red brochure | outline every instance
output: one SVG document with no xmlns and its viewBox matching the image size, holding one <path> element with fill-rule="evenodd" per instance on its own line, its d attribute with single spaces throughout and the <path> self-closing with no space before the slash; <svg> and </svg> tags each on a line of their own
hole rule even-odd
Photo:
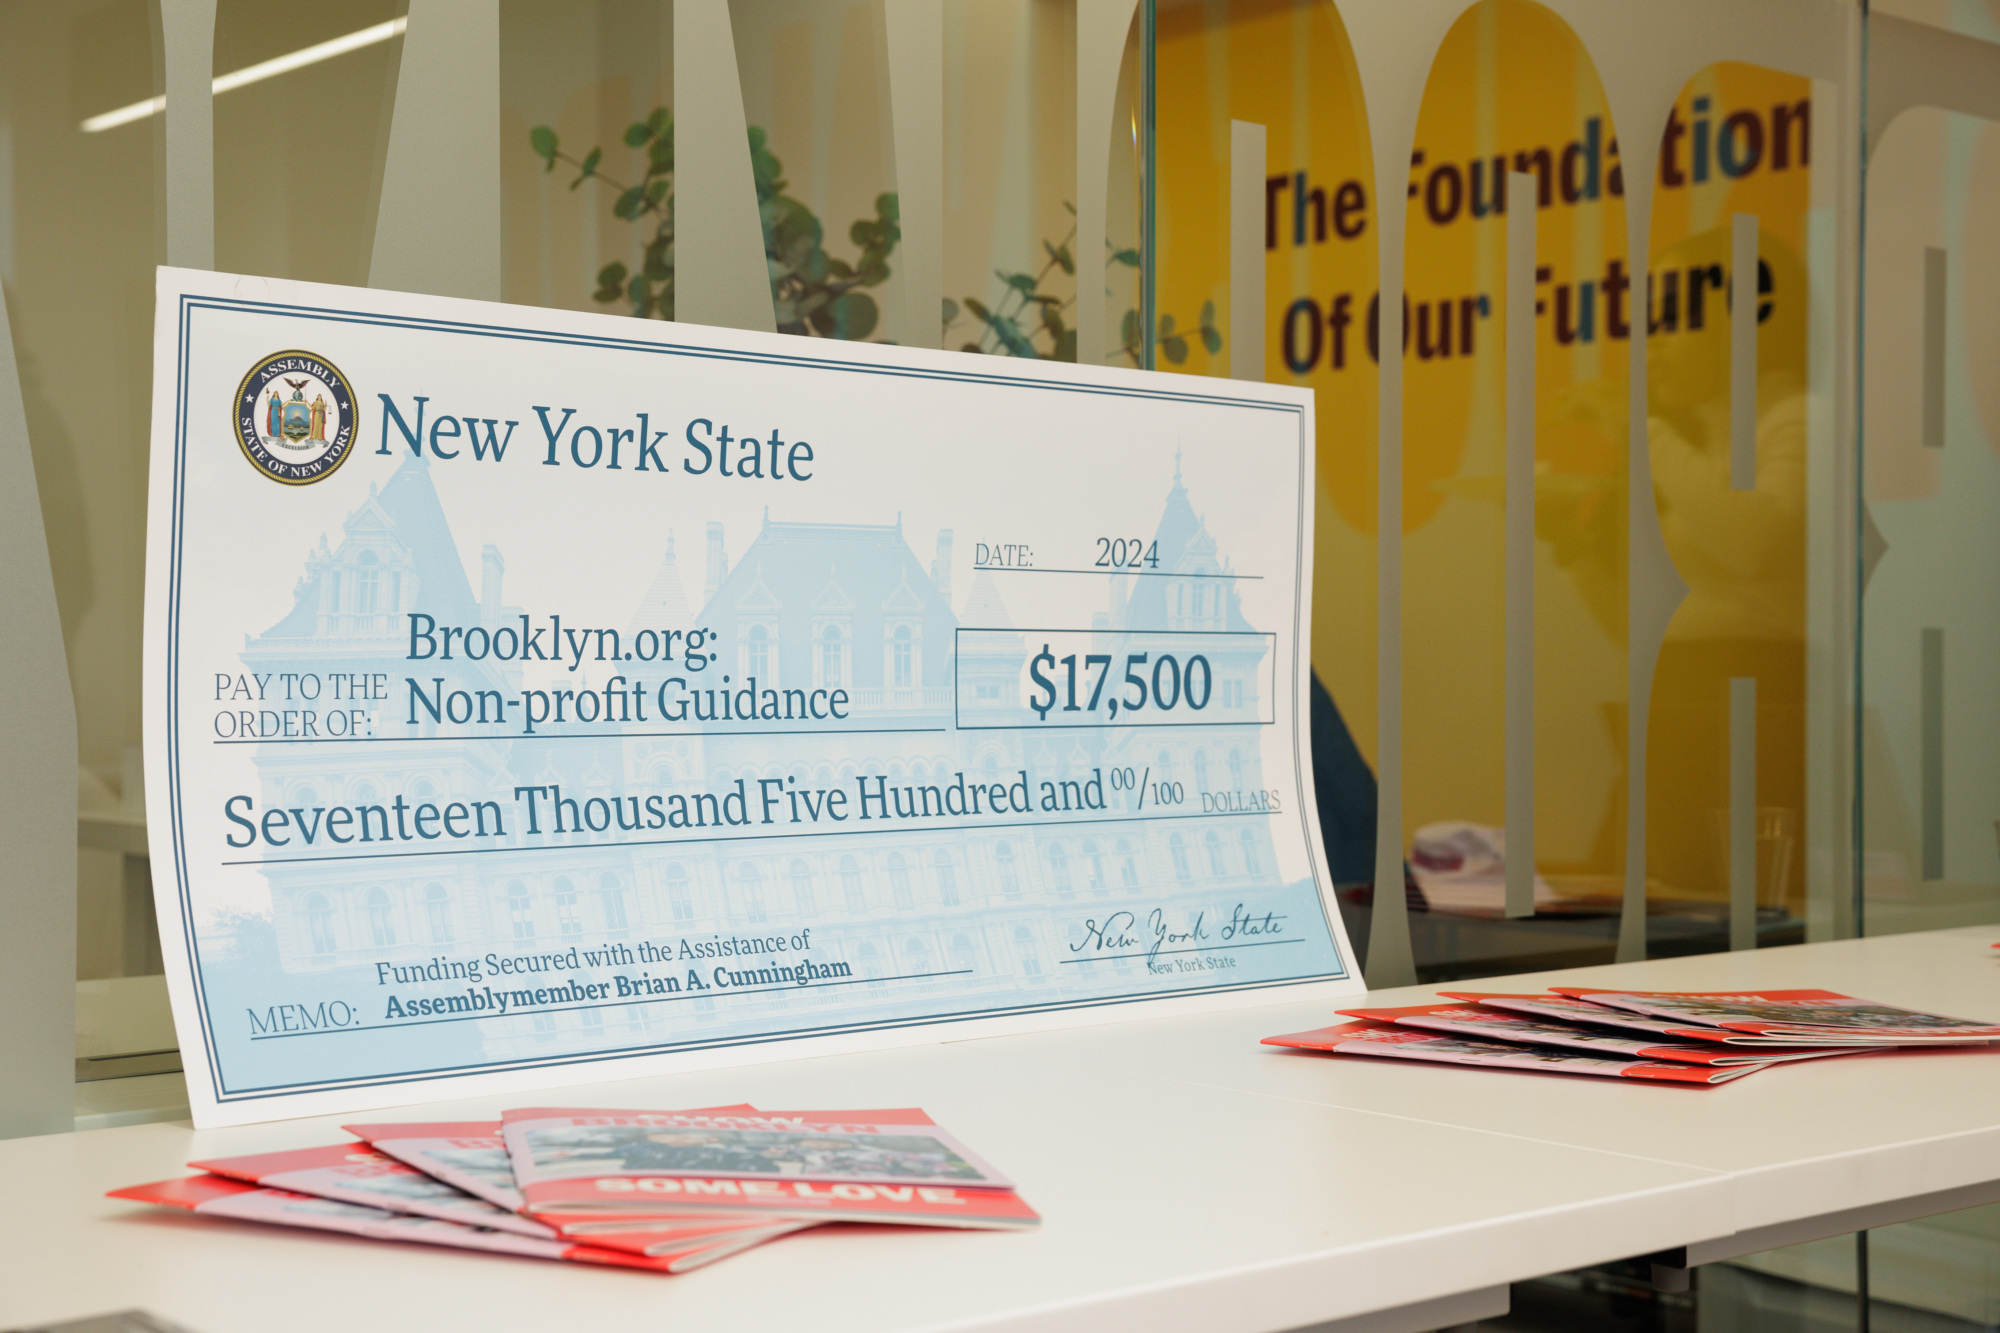
<svg viewBox="0 0 2000 1333">
<path fill-rule="evenodd" d="M 350 1125 L 342 1127 L 389 1156 L 510 1211 L 520 1209 L 525 1202 L 516 1184 L 497 1121 Z M 660 1217 L 627 1224 L 648 1233 L 637 1241 L 592 1238 L 592 1243 L 647 1253 L 670 1253 L 703 1236 L 716 1244 L 741 1239 L 745 1246 L 815 1224 L 807 1221 L 774 1224 L 768 1216 L 733 1218 L 714 1211 L 678 1218 Z"/>
<path fill-rule="evenodd" d="M 530 1212 L 567 1236 L 626 1234 L 655 1226 L 678 1227 L 703 1216 L 764 1220 L 847 1221 L 974 1228 L 1018 1228 L 1039 1225 L 1039 1217 L 1001 1178 L 915 1108 L 828 1111 L 664 1112 L 594 1108 L 524 1108 L 503 1113 L 503 1134 Z M 819 1179 L 814 1169 L 829 1161 L 852 1163 L 875 1179 Z M 694 1159 L 736 1163 L 761 1146 L 769 1155 L 750 1157 L 755 1172 L 699 1168 Z M 950 1171 L 968 1171 L 997 1186 L 921 1183 Z M 723 1130 L 770 1134 L 763 1141 Z"/>
<path fill-rule="evenodd" d="M 613 1177 L 557 1182 L 542 1187 L 543 1201 L 529 1203 L 532 1214 L 569 1238 L 588 1239 L 627 1232 L 631 1219 L 681 1218 L 706 1212 L 741 1218 L 747 1215 L 775 1219 L 859 1222 L 976 1229 L 1017 1229 L 1038 1226 L 1041 1218 L 1012 1190 L 847 1182 L 779 1181 L 722 1177 Z"/>
<path fill-rule="evenodd" d="M 1349 1055 L 1376 1056 L 1429 1061 L 1703 1085 L 1720 1084 L 1764 1068 L 1763 1063 L 1717 1070 L 1686 1064 L 1567 1054 L 1468 1038 L 1454 1037 L 1363 1021 L 1309 1031 L 1264 1038 L 1266 1044 Z"/>
<path fill-rule="evenodd" d="M 157 1182 L 110 1191 L 109 1197 L 186 1209 L 205 1216 L 336 1232 L 370 1239 L 422 1243 L 525 1257 L 585 1263 L 669 1273 L 682 1273 L 742 1249 L 696 1244 L 676 1253 L 650 1255 L 476 1228 L 434 1218 L 399 1214 L 337 1200 L 261 1187 L 213 1174 Z"/>
<path fill-rule="evenodd" d="M 500 1121 L 354 1124 L 341 1127 L 380 1152 L 485 1201 L 512 1212 L 518 1212 L 525 1202 L 517 1185 L 501 1133 Z M 746 1103 L 702 1109 L 692 1114 L 754 1113 L 755 1108 Z"/>
<path fill-rule="evenodd" d="M 1633 1036 L 1595 1031 L 1572 1022 L 1553 1021 L 1461 1002 L 1396 1008 L 1339 1009 L 1346 1016 L 1503 1042 L 1581 1049 L 1611 1056 L 1719 1067 L 1766 1064 L 1778 1060 L 1817 1058 L 1849 1053 L 1848 1047 L 1782 1053 L 1748 1052 L 1714 1044 L 1699 1045 L 1651 1041 Z"/>
<path fill-rule="evenodd" d="M 524 1202 L 513 1175 L 497 1121 L 342 1125 L 343 1129 L 359 1138 L 376 1151 L 507 1211 L 518 1212 Z"/>
<path fill-rule="evenodd" d="M 244 1182 L 386 1210 L 550 1240 L 555 1234 L 549 1227 L 495 1205 L 360 1144 L 342 1143 L 319 1147 L 188 1163 L 192 1167 Z"/>
<path fill-rule="evenodd" d="M 1842 1039 L 1901 1044 L 1986 1042 L 2000 1040 L 2000 1025 L 1911 1010 L 1823 990 L 1808 989 L 1729 992 L 1628 992 L 1578 987 L 1554 987 L 1557 993 L 1615 1008 L 1709 1027 L 1808 1043 Z"/>
<path fill-rule="evenodd" d="M 717 1231 L 712 1223 L 706 1227 L 669 1222 L 657 1227 L 642 1219 L 625 1219 L 621 1230 L 580 1232 L 569 1238 L 594 1248 L 609 1249 L 652 1257 L 685 1253 L 693 1244 L 701 1247 L 698 1252 L 708 1258 L 720 1258 L 780 1237 L 820 1226 L 820 1220 L 777 1220 L 765 1218 L 753 1225 L 734 1225 Z"/>
<path fill-rule="evenodd" d="M 631 1180 L 699 1176 L 795 1183 L 814 1182 L 1004 1189 L 1011 1183 L 919 1111 L 761 1112 L 749 1116 L 697 1113 L 551 1110 L 538 1108 L 504 1113 L 502 1130 L 518 1182 L 533 1209 L 559 1198 L 590 1197 L 551 1191 L 550 1186 L 607 1179 Z"/>
<path fill-rule="evenodd" d="M 1758 1059 L 1779 1059 L 1791 1054 L 1821 1052 L 1842 1053 L 1886 1049 L 1886 1044 L 1843 1039 L 1837 1046 L 1823 1041 L 1806 1044 L 1650 1017 L 1559 994 L 1514 994 L 1454 991 L 1439 991 L 1441 997 L 1475 1002 L 1481 1006 L 1537 1016 L 1670 1037 L 1683 1042 L 1717 1044 L 1750 1052 Z"/>
</svg>

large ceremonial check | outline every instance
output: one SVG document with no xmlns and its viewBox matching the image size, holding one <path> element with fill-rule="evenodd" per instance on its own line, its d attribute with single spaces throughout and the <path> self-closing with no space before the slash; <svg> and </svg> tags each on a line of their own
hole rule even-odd
<svg viewBox="0 0 2000 1333">
<path fill-rule="evenodd" d="M 159 919 L 196 1123 L 220 1124 L 1227 1004 L 1359 989 L 1325 873 L 1305 739 L 1314 424 L 1308 391 L 165 269 L 159 278 L 145 653 L 147 791 Z"/>
</svg>

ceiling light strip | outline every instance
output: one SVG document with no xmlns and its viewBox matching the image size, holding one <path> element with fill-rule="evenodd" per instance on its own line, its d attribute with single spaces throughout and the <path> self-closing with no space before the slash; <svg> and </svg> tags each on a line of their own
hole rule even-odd
<svg viewBox="0 0 2000 1333">
<path fill-rule="evenodd" d="M 407 28 L 407 18 L 399 17 L 216 77 L 212 84 L 213 94 L 220 94 L 401 36 Z M 80 127 L 84 133 L 96 133 L 158 114 L 165 109 L 165 97 L 160 95 L 83 120 Z"/>
</svg>

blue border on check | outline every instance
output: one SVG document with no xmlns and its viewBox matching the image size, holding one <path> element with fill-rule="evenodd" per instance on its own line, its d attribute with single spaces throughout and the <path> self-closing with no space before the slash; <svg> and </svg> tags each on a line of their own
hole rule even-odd
<svg viewBox="0 0 2000 1333">
<path fill-rule="evenodd" d="M 195 935 L 180 786 L 179 638 L 189 397 L 189 343 L 195 311 L 258 313 L 319 322 L 413 330 L 676 357 L 1034 390 L 1236 407 L 1293 414 L 1298 428 L 1300 491 L 1296 531 L 1304 531 L 1308 453 L 1303 410 L 1295 405 L 1216 394 L 1038 380 L 980 372 L 874 365 L 810 356 L 769 353 L 430 318 L 385 315 L 181 293 L 177 315 L 172 516 L 168 585 L 166 674 L 172 861 L 183 941 L 189 958 L 212 1091 L 218 1105 L 319 1091 L 404 1085 L 486 1073 L 579 1066 L 678 1052 L 762 1045 L 805 1037 L 922 1027 L 977 1019 L 1147 1003 L 1171 998 L 1298 986 L 1345 979 L 1350 975 L 1322 896 L 1318 903 L 1339 970 L 1300 977 L 1013 1006 L 671 1042 L 535 1059 L 502 1059 L 377 1076 L 306 1081 L 231 1090 L 222 1072 L 209 1009 L 207 984 Z M 1305 544 L 1298 543 L 1293 620 L 1295 640 L 1303 614 Z M 1305 845 L 1313 883 L 1323 882 L 1322 849 L 1307 835 Z M 1295 791 L 1305 791 L 1306 742 L 1293 744 Z M 1292 698 L 1299 698 L 1299 653 L 1293 652 Z"/>
</svg>

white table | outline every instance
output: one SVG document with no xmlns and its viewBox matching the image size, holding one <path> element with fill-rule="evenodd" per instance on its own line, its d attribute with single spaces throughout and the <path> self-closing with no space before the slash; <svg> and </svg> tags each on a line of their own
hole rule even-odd
<svg viewBox="0 0 2000 1333">
<path fill-rule="evenodd" d="M 1 1143 L 0 1328 L 137 1306 L 206 1333 L 549 1327 L 887 1330 L 990 1329 L 1245 1333 L 1327 1324 L 1349 1333 L 1430 1329 L 1500 1312 L 1510 1281 L 1645 1254 L 1688 1264 L 2000 1199 L 2000 1051 L 1923 1052 L 1804 1063 L 1709 1089 L 1315 1056 L 1258 1046 L 1258 1037 L 1336 1021 L 1328 1006 L 1289 1003 L 1204 1017 L 1155 1020 L 570 1089 L 564 1103 L 682 1107 L 747 1100 L 770 1107 L 919 1104 L 1013 1175 L 1047 1223 L 1031 1234 L 858 1230 L 807 1233 L 678 1279 L 511 1260 L 220 1223 L 102 1198 L 106 1188 L 176 1175 L 188 1158 L 301 1146 L 341 1137 L 331 1118 L 197 1133 L 185 1124 L 144 1125 Z M 1816 985 L 1968 1017 L 2000 1020 L 2000 929 L 1989 927 L 1541 974 L 1475 986 L 1506 990 L 1560 982 L 1661 990 Z M 428 1105 L 409 1119 L 492 1117 L 498 1101 Z M 1374 1003 L 1421 1003 L 1430 987 L 1376 993 Z"/>
</svg>

